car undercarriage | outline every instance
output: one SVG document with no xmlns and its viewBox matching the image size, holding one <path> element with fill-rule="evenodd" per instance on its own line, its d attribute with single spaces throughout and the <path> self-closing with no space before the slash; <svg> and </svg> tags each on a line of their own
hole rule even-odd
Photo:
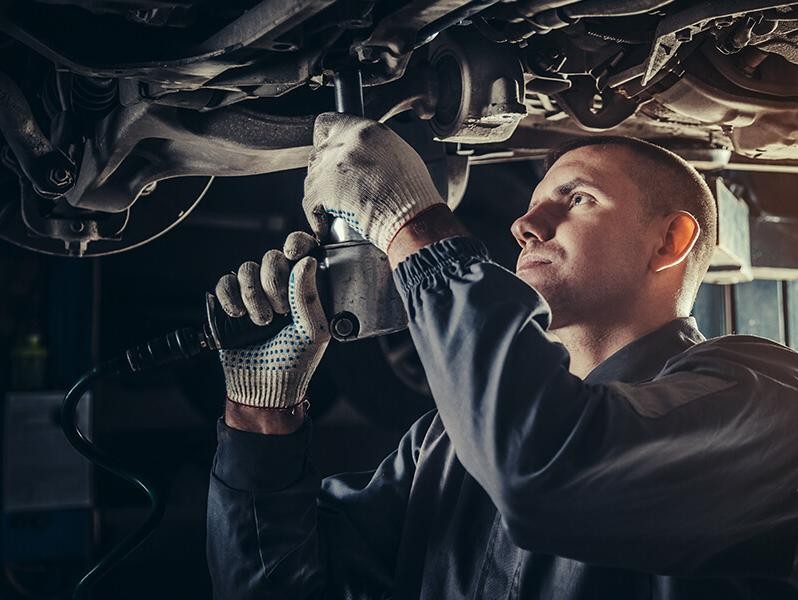
<svg viewBox="0 0 798 600">
<path fill-rule="evenodd" d="M 798 3 L 758 0 L 691 2 L 675 0 L 550 0 L 488 1 L 240 0 L 233 2 L 154 0 L 4 0 L 0 5 L 0 237 L 36 251 L 77 256 L 101 255 L 131 249 L 167 231 L 191 212 L 215 177 L 259 174 L 306 167 L 315 115 L 333 109 L 333 76 L 341 70 L 358 69 L 363 75 L 366 116 L 384 121 L 391 119 L 424 157 L 442 194 L 455 207 L 463 194 L 471 165 L 539 157 L 567 138 L 599 132 L 637 136 L 669 147 L 704 170 L 793 172 L 798 166 Z"/>
</svg>

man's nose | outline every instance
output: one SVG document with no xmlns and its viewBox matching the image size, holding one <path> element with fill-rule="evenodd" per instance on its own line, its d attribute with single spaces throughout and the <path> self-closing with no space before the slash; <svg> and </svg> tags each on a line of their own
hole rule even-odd
<svg viewBox="0 0 798 600">
<path fill-rule="evenodd" d="M 533 239 L 539 242 L 544 242 L 553 238 L 555 233 L 556 225 L 552 215 L 541 204 L 530 209 L 513 223 L 511 227 L 511 232 L 518 243 L 522 248 L 526 246 L 527 242 Z"/>
</svg>

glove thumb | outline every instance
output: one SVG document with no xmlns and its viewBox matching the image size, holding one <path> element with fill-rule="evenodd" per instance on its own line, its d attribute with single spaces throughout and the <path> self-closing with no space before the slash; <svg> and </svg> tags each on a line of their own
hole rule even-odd
<svg viewBox="0 0 798 600">
<path fill-rule="evenodd" d="M 293 319 L 298 328 L 300 333 L 310 338 L 307 342 L 318 343 L 329 341 L 330 337 L 327 321 L 320 300 L 316 282 L 317 262 L 315 258 L 307 256 L 296 263 L 291 272 L 289 283 L 289 302 Z"/>
</svg>

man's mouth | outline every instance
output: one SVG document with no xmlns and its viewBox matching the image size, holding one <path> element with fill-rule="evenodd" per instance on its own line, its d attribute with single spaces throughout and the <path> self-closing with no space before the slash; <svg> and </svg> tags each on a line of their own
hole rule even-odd
<svg viewBox="0 0 798 600">
<path fill-rule="evenodd" d="M 517 271 L 520 271 L 526 269 L 536 268 L 551 264 L 552 261 L 548 259 L 543 257 L 529 256 L 524 256 L 518 263 L 517 267 Z"/>
</svg>

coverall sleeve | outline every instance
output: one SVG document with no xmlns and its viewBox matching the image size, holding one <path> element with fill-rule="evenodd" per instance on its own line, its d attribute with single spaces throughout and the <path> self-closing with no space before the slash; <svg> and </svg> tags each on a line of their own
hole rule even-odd
<svg viewBox="0 0 798 600">
<path fill-rule="evenodd" d="M 346 474 L 321 480 L 313 467 L 310 455 L 312 425 L 309 418 L 297 432 L 289 435 L 265 435 L 240 431 L 227 427 L 221 419 L 218 426 L 218 445 L 210 480 L 207 519 L 207 554 L 215 598 L 222 600 L 334 598 L 339 599 L 373 599 L 389 597 L 407 500 L 420 445 L 435 411 L 418 420 L 402 439 L 397 449 L 372 472 Z"/>
<path fill-rule="evenodd" d="M 789 379 L 754 369 L 737 358 L 762 351 L 764 344 L 738 349 L 712 350 L 713 345 L 675 357 L 655 379 L 642 384 L 592 385 L 569 373 L 569 355 L 563 346 L 546 337 L 550 310 L 536 291 L 507 270 L 489 260 L 484 246 L 474 238 L 448 238 L 424 248 L 400 264 L 394 275 L 410 318 L 410 331 L 427 374 L 439 413 L 459 460 L 492 499 L 513 542 L 521 548 L 595 564 L 654 573 L 689 576 L 717 575 L 788 576 L 792 570 L 798 527 L 798 399 L 795 355 L 785 348 L 793 365 Z M 763 366 L 771 359 L 785 361 L 783 355 L 762 358 Z"/>
</svg>

